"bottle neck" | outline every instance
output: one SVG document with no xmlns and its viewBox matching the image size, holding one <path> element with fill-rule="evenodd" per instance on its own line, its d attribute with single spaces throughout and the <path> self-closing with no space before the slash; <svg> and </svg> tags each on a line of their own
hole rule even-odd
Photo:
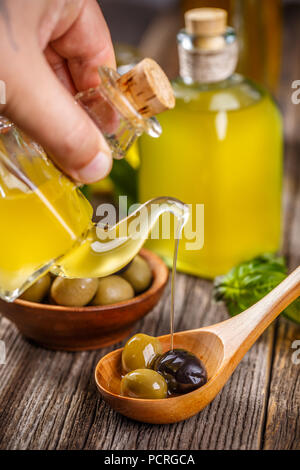
<svg viewBox="0 0 300 470">
<path fill-rule="evenodd" d="M 187 83 L 191 83 L 195 82 L 202 83 L 213 83 L 225 80 L 233 74 L 236 68 L 238 60 L 238 47 L 235 33 L 232 28 L 228 28 L 226 32 L 223 36 L 207 38 L 189 34 L 184 30 L 180 31 L 177 37 L 179 58 L 180 74 L 181 78 Z"/>
</svg>

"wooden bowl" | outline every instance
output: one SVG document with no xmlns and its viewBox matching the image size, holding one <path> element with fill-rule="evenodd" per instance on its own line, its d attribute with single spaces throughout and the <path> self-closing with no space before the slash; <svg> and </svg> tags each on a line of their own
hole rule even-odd
<svg viewBox="0 0 300 470">
<path fill-rule="evenodd" d="M 130 300 L 107 306 L 68 307 L 30 302 L 19 299 L 10 304 L 0 299 L 0 312 L 15 324 L 19 330 L 25 337 L 46 348 L 56 350 L 75 351 L 96 349 L 116 343 L 130 335 L 133 325 L 144 316 L 156 305 L 162 294 L 167 282 L 169 273 L 167 266 L 158 256 L 143 248 L 139 254 L 148 262 L 152 270 L 153 276 L 152 284 L 148 290 Z"/>
</svg>

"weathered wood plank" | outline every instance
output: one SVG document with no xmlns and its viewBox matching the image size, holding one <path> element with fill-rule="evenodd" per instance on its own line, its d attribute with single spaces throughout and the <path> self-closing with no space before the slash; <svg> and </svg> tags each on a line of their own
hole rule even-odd
<svg viewBox="0 0 300 470">
<path fill-rule="evenodd" d="M 269 450 L 300 450 L 300 444 L 300 365 L 292 362 L 292 357 L 295 350 L 291 347 L 296 338 L 300 340 L 300 328 L 282 319 L 281 318 L 276 339 L 276 345 L 272 371 L 266 428 L 264 439 L 264 449 Z"/>
<path fill-rule="evenodd" d="M 286 166 L 284 192 L 285 225 L 284 244 L 283 251 L 289 261 L 289 266 L 291 270 L 296 268 L 300 263 L 300 239 L 299 235 L 300 217 L 300 143 L 299 136 L 300 114 L 300 105 L 293 104 L 291 100 L 292 89 L 291 87 L 292 81 L 300 78 L 300 33 L 299 28 L 300 6 L 294 6 L 286 9 L 285 19 L 286 23 L 284 45 L 283 77 L 280 98 L 284 112 L 286 135 Z M 293 364 L 292 359 L 293 352 L 292 345 L 295 340 L 300 338 L 300 327 L 281 317 L 276 333 L 276 338 L 270 386 L 270 392 L 263 445 L 264 449 L 300 449 L 300 365 Z"/>
<path fill-rule="evenodd" d="M 0 325 L 0 336 L 7 343 L 8 353 L 7 365 L 1 367 L 2 379 L 0 385 L 0 448 L 5 449 L 205 449 L 251 449 L 259 447 L 259 424 L 264 411 L 265 399 L 265 383 L 269 368 L 268 353 L 273 330 L 268 331 L 248 354 L 224 390 L 210 406 L 197 416 L 183 423 L 167 426 L 153 426 L 136 423 L 120 416 L 108 408 L 98 395 L 92 378 L 97 359 L 109 349 L 90 353 L 68 353 L 47 351 L 25 342 L 5 319 Z M 227 315 L 222 306 L 211 302 L 211 283 L 188 276 L 178 275 L 176 330 L 183 330 L 226 319 Z M 163 298 L 153 312 L 136 327 L 136 331 L 141 331 L 156 335 L 165 334 L 169 329 L 169 313 L 170 291 L 169 285 Z"/>
</svg>

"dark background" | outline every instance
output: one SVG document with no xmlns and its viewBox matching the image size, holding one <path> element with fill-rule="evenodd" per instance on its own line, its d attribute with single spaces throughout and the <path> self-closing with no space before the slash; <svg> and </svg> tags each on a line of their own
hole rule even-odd
<svg viewBox="0 0 300 470">
<path fill-rule="evenodd" d="M 175 0 L 98 0 L 111 31 L 113 41 L 126 43 L 137 46 L 144 32 L 151 23 L 158 15 L 176 8 L 179 6 L 179 1 Z"/>
<path fill-rule="evenodd" d="M 110 29 L 113 41 L 127 43 L 133 45 L 138 45 L 143 35 L 149 26 L 158 16 L 180 8 L 180 0 L 98 0 Z M 283 4 L 298 4 L 300 9 L 300 0 L 283 0 Z M 209 6 L 209 0 L 207 0 L 207 5 Z"/>
</svg>

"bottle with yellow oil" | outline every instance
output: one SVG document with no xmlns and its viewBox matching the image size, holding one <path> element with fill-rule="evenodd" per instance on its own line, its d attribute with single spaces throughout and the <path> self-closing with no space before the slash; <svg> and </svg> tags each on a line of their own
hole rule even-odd
<svg viewBox="0 0 300 470">
<path fill-rule="evenodd" d="M 0 241 L 0 298 L 12 302 L 39 277 L 50 269 L 58 275 L 77 278 L 90 277 L 102 277 L 117 271 L 130 262 L 140 249 L 157 218 L 164 212 L 171 212 L 184 223 L 188 215 L 188 210 L 184 204 L 169 198 L 159 198 L 146 204 L 123 220 L 110 226 L 97 226 L 92 223 L 92 208 L 76 185 L 57 169 L 40 146 L 26 135 L 7 118 L 0 116 L 0 216 L 1 220 Z M 100 69 L 101 85 L 78 95 L 77 99 L 100 128 L 111 148 L 114 158 L 123 157 L 136 138 L 143 132 L 158 136 L 160 132 L 159 124 L 152 116 L 175 105 L 173 91 L 166 76 L 154 61 L 146 59 L 122 77 L 114 71 L 106 68 Z"/>
<path fill-rule="evenodd" d="M 195 9 L 185 13 L 186 28 L 178 33 L 178 41 L 180 68 L 180 77 L 173 82 L 176 99 L 175 109 L 162 115 L 160 121 L 164 131 L 158 142 L 152 141 L 146 136 L 142 136 L 139 141 L 141 163 L 139 173 L 139 194 L 141 202 L 164 193 L 183 200 L 191 205 L 192 212 L 190 230 L 185 230 L 178 257 L 178 269 L 188 273 L 211 278 L 225 273 L 232 267 L 242 261 L 264 252 L 276 252 L 280 246 L 281 235 L 282 149 L 282 126 L 281 117 L 276 105 L 268 92 L 242 76 L 234 73 L 238 58 L 238 47 L 234 29 L 227 27 L 227 12 L 221 9 Z M 165 258 L 170 265 L 172 261 L 172 240 L 150 240 L 148 246 Z"/>
</svg>

